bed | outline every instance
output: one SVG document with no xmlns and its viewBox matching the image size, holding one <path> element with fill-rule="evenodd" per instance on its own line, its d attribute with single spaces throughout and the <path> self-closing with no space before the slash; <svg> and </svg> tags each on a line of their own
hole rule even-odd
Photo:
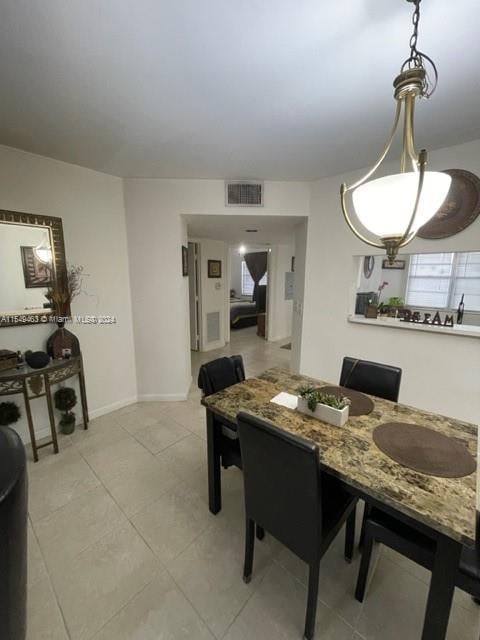
<svg viewBox="0 0 480 640">
<path fill-rule="evenodd" d="M 257 304 L 248 299 L 230 299 L 230 328 L 235 329 L 244 328 L 249 326 L 253 326 L 257 324 L 257 317 L 258 315 Z"/>
<path fill-rule="evenodd" d="M 255 296 L 256 300 L 233 298 L 230 301 L 230 327 L 233 329 L 238 329 L 257 325 L 257 318 L 260 313 L 265 313 L 266 307 L 266 285 L 258 285 Z"/>
</svg>

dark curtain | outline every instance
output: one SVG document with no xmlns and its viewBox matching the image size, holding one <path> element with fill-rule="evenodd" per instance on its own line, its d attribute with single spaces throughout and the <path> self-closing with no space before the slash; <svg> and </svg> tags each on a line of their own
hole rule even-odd
<svg viewBox="0 0 480 640">
<path fill-rule="evenodd" d="M 254 282 L 253 300 L 256 300 L 256 294 L 259 283 L 267 271 L 268 252 L 258 252 L 254 253 L 247 253 L 244 255 L 244 259 L 250 274 Z"/>
</svg>

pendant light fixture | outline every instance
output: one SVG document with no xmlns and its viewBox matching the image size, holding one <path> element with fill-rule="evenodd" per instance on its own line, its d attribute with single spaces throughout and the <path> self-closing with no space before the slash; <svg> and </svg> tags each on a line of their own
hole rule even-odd
<svg viewBox="0 0 480 640">
<path fill-rule="evenodd" d="M 410 40 L 410 54 L 401 67 L 400 73 L 394 80 L 394 97 L 397 102 L 394 122 L 387 144 L 374 165 L 365 176 L 350 186 L 341 184 L 341 205 L 346 222 L 355 235 L 366 244 L 386 250 L 389 262 L 393 263 L 399 249 L 412 241 L 420 227 L 433 217 L 445 199 L 450 188 L 451 178 L 444 172 L 426 171 L 427 155 L 426 149 L 416 153 L 414 141 L 414 111 L 416 98 L 430 98 L 436 87 L 438 75 L 434 62 L 424 53 L 417 49 L 418 32 L 421 0 L 407 0 L 415 5 L 413 16 L 413 33 Z M 391 147 L 403 113 L 403 145 L 400 162 L 400 172 L 371 180 L 384 161 Z M 350 191 L 356 216 L 368 234 L 360 231 L 352 220 L 348 208 L 347 195 Z M 433 74 L 432 82 L 427 69 Z"/>
<path fill-rule="evenodd" d="M 51 245 L 49 239 L 48 231 L 45 231 L 42 239 L 41 243 L 34 248 L 34 253 L 38 260 L 44 264 L 50 264 L 52 261 L 52 250 Z"/>
</svg>

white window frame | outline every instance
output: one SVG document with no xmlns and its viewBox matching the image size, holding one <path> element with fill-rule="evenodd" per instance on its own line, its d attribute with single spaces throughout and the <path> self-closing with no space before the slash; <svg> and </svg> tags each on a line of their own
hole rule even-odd
<svg viewBox="0 0 480 640">
<path fill-rule="evenodd" d="M 449 282 L 447 296 L 447 306 L 443 306 L 437 307 L 433 305 L 409 305 L 408 301 L 409 285 L 411 276 L 412 260 L 409 260 L 409 267 L 405 287 L 405 304 L 410 307 L 422 309 L 425 308 L 431 308 L 443 311 L 454 311 L 458 308 L 452 306 L 455 281 L 457 277 L 457 268 L 460 253 L 478 253 L 478 251 L 460 252 L 445 251 L 438 253 L 449 254 L 453 254 L 452 271 L 450 276 L 443 276 L 444 279 L 448 278 Z M 465 305 L 465 313 L 472 314 L 480 314 L 480 310 L 475 310 L 469 309 Z M 430 276 L 423 276 L 424 278 L 428 278 Z M 414 254 L 417 255 L 426 255 L 424 254 Z"/>
</svg>

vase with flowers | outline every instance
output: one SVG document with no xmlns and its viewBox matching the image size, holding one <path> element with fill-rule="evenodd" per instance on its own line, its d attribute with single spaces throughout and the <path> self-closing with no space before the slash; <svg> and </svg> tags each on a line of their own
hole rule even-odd
<svg viewBox="0 0 480 640">
<path fill-rule="evenodd" d="M 53 359 L 61 359 L 80 355 L 80 347 L 78 339 L 74 334 L 65 328 L 65 324 L 70 318 L 70 308 L 72 300 L 81 293 L 84 273 L 84 267 L 72 265 L 56 274 L 47 292 L 46 296 L 51 304 L 57 326 L 57 330 L 51 335 L 47 341 L 47 352 Z"/>
<path fill-rule="evenodd" d="M 383 289 L 389 284 L 387 281 L 383 281 L 379 286 L 376 294 L 369 300 L 367 305 L 365 309 L 365 317 L 367 318 L 376 319 L 380 310 L 382 306 L 381 302 L 380 302 Z"/>
</svg>

